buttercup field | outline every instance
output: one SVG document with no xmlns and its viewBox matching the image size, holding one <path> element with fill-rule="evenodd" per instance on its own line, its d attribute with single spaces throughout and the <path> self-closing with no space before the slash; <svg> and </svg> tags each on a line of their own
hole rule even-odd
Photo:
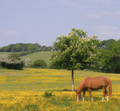
<svg viewBox="0 0 120 111">
<path fill-rule="evenodd" d="M 81 98 L 80 102 L 77 102 L 76 96 L 76 92 L 77 91 L 71 91 L 71 71 L 63 70 L 43 69 L 38 69 L 26 68 L 23 70 L 15 70 L 1 69 L 0 72 L 0 110 L 3 111 L 56 111 L 94 111 L 119 111 L 120 109 L 120 76 L 119 74 L 105 73 L 101 73 L 89 71 L 75 71 L 75 90 L 77 90 L 78 87 L 81 81 L 86 77 L 91 77 L 104 76 L 110 78 L 112 81 L 113 92 L 112 96 L 112 100 L 108 101 L 106 99 L 102 102 L 102 94 L 103 94 L 102 90 L 94 91 L 92 91 L 94 101 L 93 102 L 90 100 L 89 93 L 87 92 L 85 97 L 85 101 L 83 103 Z"/>
</svg>

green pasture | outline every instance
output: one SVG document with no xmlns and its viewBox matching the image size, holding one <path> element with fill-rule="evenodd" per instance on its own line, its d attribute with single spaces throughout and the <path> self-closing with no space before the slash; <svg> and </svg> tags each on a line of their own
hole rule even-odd
<svg viewBox="0 0 120 111">
<path fill-rule="evenodd" d="M 46 69 L 38 69 L 30 68 L 26 68 L 23 70 L 14 70 L 4 69 L 0 69 L 0 90 L 2 90 L 11 91 L 12 88 L 12 91 L 23 91 L 29 90 L 40 91 L 50 91 L 54 90 L 57 91 L 61 90 L 61 91 L 66 89 L 67 90 L 71 90 L 71 71 L 64 70 Z M 113 81 L 113 85 L 119 86 L 120 80 L 120 75 L 118 74 L 104 73 L 89 71 L 75 71 L 74 80 L 75 78 L 75 88 L 77 91 L 78 86 L 82 80 L 86 77 L 91 77 L 104 76 L 108 77 Z M 115 87 L 113 87 L 114 90 L 112 91 L 119 92 L 119 90 Z"/>
<path fill-rule="evenodd" d="M 20 57 L 25 61 L 28 57 L 31 61 L 31 63 L 35 62 L 37 60 L 41 59 L 45 61 L 48 66 L 49 66 L 50 62 L 50 57 L 51 51 L 39 51 L 41 52 L 37 52 L 23 56 Z M 3 55 L 7 55 L 11 53 L 12 52 L 0 52 L 0 56 Z M 17 53 L 19 53 L 18 51 Z"/>
<path fill-rule="evenodd" d="M 50 53 L 51 55 L 50 51 L 41 51 L 39 52 L 38 52 L 30 54 L 23 56 L 22 57 L 23 60 L 25 61 L 26 58 L 29 58 L 31 60 L 31 64 L 32 63 L 37 60 L 41 59 L 45 61 L 48 66 L 49 66 L 50 62 Z"/>
<path fill-rule="evenodd" d="M 7 55 L 12 52 L 0 52 L 0 56 L 3 55 Z"/>
<path fill-rule="evenodd" d="M 113 89 L 112 100 L 108 101 L 101 101 L 102 97 L 102 90 L 94 91 L 92 92 L 94 101 L 92 103 L 90 100 L 89 93 L 86 93 L 85 100 L 84 102 L 80 101 L 81 102 L 76 102 L 76 93 L 75 91 L 71 92 L 71 82 L 72 84 L 71 77 L 71 71 L 64 70 L 46 69 L 38 69 L 26 68 L 23 70 L 16 70 L 0 69 L 0 111 L 119 111 L 120 109 L 120 75 L 118 74 L 107 73 L 103 73 L 88 71 L 75 71 L 75 89 L 76 91 L 81 81 L 86 77 L 93 77 L 102 76 L 109 77 L 112 81 Z M 51 97 L 44 97 L 45 92 L 50 93 L 51 91 L 52 95 Z"/>
</svg>

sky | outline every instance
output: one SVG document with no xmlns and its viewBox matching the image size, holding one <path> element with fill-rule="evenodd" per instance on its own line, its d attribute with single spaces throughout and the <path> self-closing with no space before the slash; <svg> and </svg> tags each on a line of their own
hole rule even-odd
<svg viewBox="0 0 120 111">
<path fill-rule="evenodd" d="M 119 40 L 120 38 L 120 0 L 0 0 L 0 47 L 2 47 L 10 44 L 23 43 L 37 43 L 41 45 L 51 46 L 56 39 L 56 38 L 61 36 L 62 35 L 66 35 L 71 32 L 72 28 L 81 29 L 88 32 L 89 37 L 94 35 L 98 36 L 99 41 L 100 40 L 105 40 L 112 39 Z"/>
</svg>

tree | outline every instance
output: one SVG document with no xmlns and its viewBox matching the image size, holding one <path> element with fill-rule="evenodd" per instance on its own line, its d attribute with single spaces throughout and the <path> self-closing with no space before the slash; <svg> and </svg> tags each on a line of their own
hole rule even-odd
<svg viewBox="0 0 120 111">
<path fill-rule="evenodd" d="M 112 59 L 113 56 L 112 51 L 107 49 L 101 48 L 100 53 L 101 51 L 99 58 L 100 58 L 98 63 L 98 67 L 97 65 L 98 68 L 95 68 L 99 71 L 106 72 L 111 72 L 111 68 L 115 67 L 114 66 Z"/>
<path fill-rule="evenodd" d="M 82 69 L 89 68 L 91 64 L 95 61 L 96 57 L 97 50 L 96 49 L 99 42 L 100 41 L 95 38 L 97 38 L 96 36 L 90 37 L 88 37 L 87 33 L 80 29 L 77 29 L 73 28 L 71 32 L 67 35 L 63 35 L 57 38 L 58 39 L 54 42 L 54 46 L 57 51 L 53 51 L 52 55 L 51 56 L 51 67 L 59 69 L 67 69 L 72 71 L 72 92 L 74 89 L 74 70 L 79 69 L 84 70 Z"/>
<path fill-rule="evenodd" d="M 105 40 L 101 41 L 101 45 L 100 46 L 109 50 L 111 50 L 112 46 L 112 44 L 116 42 L 114 39 L 108 39 L 110 40 Z"/>
<path fill-rule="evenodd" d="M 44 60 L 38 59 L 40 60 L 36 60 L 31 66 L 31 67 L 38 68 L 47 68 L 47 65 Z"/>
<path fill-rule="evenodd" d="M 112 48 L 110 50 L 106 49 L 101 49 L 101 53 L 99 63 L 99 67 L 100 67 L 102 71 L 106 72 L 119 73 L 120 71 L 120 67 L 119 69 L 120 65 L 120 40 L 117 41 L 112 43 L 110 47 Z"/>
</svg>

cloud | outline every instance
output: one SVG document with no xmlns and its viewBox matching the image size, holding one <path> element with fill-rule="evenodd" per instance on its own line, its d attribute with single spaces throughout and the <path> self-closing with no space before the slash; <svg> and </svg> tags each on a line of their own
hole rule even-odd
<svg viewBox="0 0 120 111">
<path fill-rule="evenodd" d="M 15 37 L 19 34 L 15 31 L 13 30 L 7 30 L 0 33 L 1 38 L 2 37 Z"/>
<path fill-rule="evenodd" d="M 95 29 L 99 39 L 103 40 L 107 39 L 111 39 L 112 38 L 117 40 L 120 39 L 120 29 L 117 27 L 110 26 L 106 25 L 102 25 L 95 27 Z"/>
</svg>

